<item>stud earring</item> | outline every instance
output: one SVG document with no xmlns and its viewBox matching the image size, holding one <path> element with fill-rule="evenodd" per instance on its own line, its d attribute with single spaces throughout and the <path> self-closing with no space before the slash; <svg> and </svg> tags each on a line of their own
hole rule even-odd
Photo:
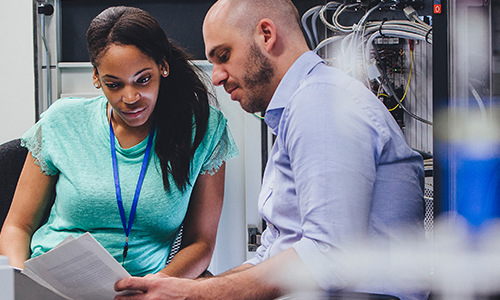
<svg viewBox="0 0 500 300">
<path fill-rule="evenodd" d="M 95 88 L 99 89 L 97 88 L 99 88 L 99 84 L 98 83 L 94 83 Z"/>
<path fill-rule="evenodd" d="M 167 70 L 164 70 L 163 72 L 163 76 L 167 76 L 168 74 Z"/>
</svg>

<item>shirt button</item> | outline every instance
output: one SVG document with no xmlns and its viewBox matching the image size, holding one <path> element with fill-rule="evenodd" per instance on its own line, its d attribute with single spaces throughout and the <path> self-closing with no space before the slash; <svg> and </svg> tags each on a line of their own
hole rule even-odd
<svg viewBox="0 0 500 300">
<path fill-rule="evenodd" d="M 270 185 L 270 189 L 273 189 L 274 187 L 274 183 L 271 183 Z"/>
<path fill-rule="evenodd" d="M 268 223 L 268 227 L 272 228 L 270 229 L 275 229 L 274 225 L 272 223 Z"/>
</svg>

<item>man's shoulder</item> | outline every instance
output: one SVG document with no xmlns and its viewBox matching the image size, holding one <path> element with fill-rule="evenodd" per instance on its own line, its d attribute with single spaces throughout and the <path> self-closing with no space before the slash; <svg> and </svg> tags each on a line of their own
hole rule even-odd
<svg viewBox="0 0 500 300">
<path fill-rule="evenodd" d="M 307 98 L 308 102 L 314 98 L 316 103 L 322 99 L 329 102 L 335 99 L 341 100 L 339 99 L 366 97 L 371 92 L 361 82 L 348 75 L 340 69 L 322 64 L 318 64 L 310 73 L 299 82 L 291 101 L 294 102 L 298 99 Z"/>
<path fill-rule="evenodd" d="M 360 83 L 360 82 L 347 74 L 343 71 L 335 67 L 324 64 L 317 64 L 311 71 L 301 82 L 301 86 L 309 85 L 314 84 L 325 84 L 338 87 L 344 89 L 353 84 Z"/>
</svg>

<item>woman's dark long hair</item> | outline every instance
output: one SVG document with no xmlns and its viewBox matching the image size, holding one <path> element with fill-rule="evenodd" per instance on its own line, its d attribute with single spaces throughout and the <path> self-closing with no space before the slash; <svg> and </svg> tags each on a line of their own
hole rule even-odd
<svg viewBox="0 0 500 300">
<path fill-rule="evenodd" d="M 169 76 L 161 79 L 159 94 L 153 114 L 156 122 L 157 130 L 155 151 L 160 160 L 165 190 L 170 191 L 168 174 L 171 174 L 178 189 L 185 190 L 187 184 L 191 184 L 189 180 L 191 161 L 195 151 L 203 139 L 207 127 L 209 112 L 209 94 L 206 87 L 201 80 L 196 68 L 189 63 L 187 55 L 181 50 L 170 42 L 158 23 L 149 13 L 137 8 L 120 6 L 107 8 L 92 20 L 87 32 L 87 43 L 90 60 L 95 69 L 99 64 L 99 60 L 111 45 L 134 45 L 161 66 L 166 61 L 169 66 Z M 196 132 L 193 142 L 193 131 L 195 127 Z"/>
</svg>

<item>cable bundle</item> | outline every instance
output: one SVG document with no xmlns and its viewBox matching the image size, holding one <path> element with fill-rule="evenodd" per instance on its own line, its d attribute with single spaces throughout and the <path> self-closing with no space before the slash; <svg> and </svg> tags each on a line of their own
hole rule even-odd
<svg viewBox="0 0 500 300">
<path fill-rule="evenodd" d="M 350 75 L 362 81 L 369 87 L 371 81 L 376 80 L 383 88 L 388 95 L 394 97 L 400 107 L 412 117 L 431 126 L 432 122 L 419 117 L 407 110 L 398 98 L 390 84 L 386 72 L 380 72 L 380 62 L 374 54 L 373 44 L 377 37 L 394 37 L 412 40 L 419 40 L 432 44 L 432 27 L 421 20 L 414 9 L 410 6 L 403 9 L 408 20 L 392 20 L 368 21 L 369 16 L 375 11 L 390 6 L 395 7 L 397 0 L 381 2 L 366 11 L 356 24 L 348 26 L 339 23 L 339 16 L 347 11 L 362 10 L 361 3 L 350 4 L 332 1 L 324 5 L 315 6 L 302 15 L 302 24 L 310 44 L 316 52 L 328 45 L 339 42 L 336 55 L 328 60 L 330 64 L 340 68 Z M 318 17 L 321 22 L 333 35 L 320 41 L 318 36 L 317 21 Z M 327 18 L 327 11 L 333 11 L 330 22 Z M 311 29 L 307 24 L 310 17 Z M 405 94 L 408 89 L 409 81 Z"/>
</svg>

